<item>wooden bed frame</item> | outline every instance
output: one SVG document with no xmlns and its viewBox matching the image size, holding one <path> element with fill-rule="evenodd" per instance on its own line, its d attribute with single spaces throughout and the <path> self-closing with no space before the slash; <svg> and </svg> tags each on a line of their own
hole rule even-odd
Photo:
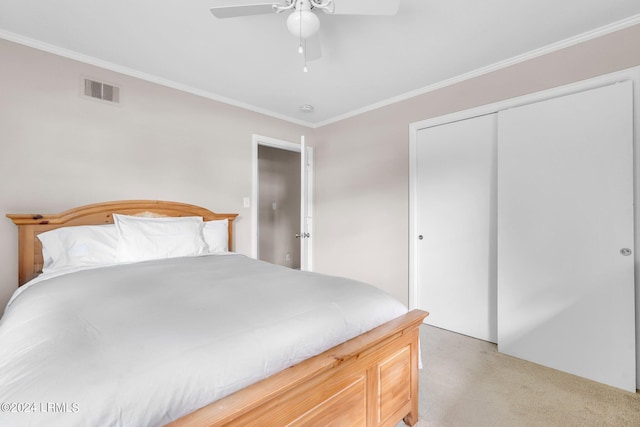
<svg viewBox="0 0 640 427">
<path fill-rule="evenodd" d="M 234 425 L 269 426 L 395 426 L 400 420 L 413 427 L 418 421 L 418 385 L 419 327 L 428 313 L 417 309 L 320 354 L 282 371 L 191 413 L 169 424 L 171 426 L 229 426 Z M 175 202 L 134 200 L 100 203 L 80 207 L 57 214 L 6 214 L 19 227 L 19 286 L 41 273 L 43 261 L 37 234 L 61 227 L 113 223 L 112 213 L 157 216 L 202 216 L 204 220 L 229 219 L 229 246 L 233 241 L 233 220 L 238 214 L 218 214 L 201 207 Z"/>
</svg>

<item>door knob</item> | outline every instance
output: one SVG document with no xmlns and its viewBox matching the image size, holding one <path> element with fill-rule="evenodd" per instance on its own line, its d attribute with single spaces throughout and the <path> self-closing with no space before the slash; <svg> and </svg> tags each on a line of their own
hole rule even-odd
<svg viewBox="0 0 640 427">
<path fill-rule="evenodd" d="M 632 254 L 632 250 L 628 248 L 622 248 L 620 251 L 620 253 L 624 256 L 628 256 Z"/>
</svg>

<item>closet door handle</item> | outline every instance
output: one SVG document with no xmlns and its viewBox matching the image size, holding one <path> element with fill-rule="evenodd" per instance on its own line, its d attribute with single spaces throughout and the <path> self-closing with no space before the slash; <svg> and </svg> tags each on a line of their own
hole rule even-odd
<svg viewBox="0 0 640 427">
<path fill-rule="evenodd" d="M 620 251 L 620 253 L 624 256 L 628 256 L 632 254 L 632 250 L 628 248 L 622 248 Z"/>
</svg>

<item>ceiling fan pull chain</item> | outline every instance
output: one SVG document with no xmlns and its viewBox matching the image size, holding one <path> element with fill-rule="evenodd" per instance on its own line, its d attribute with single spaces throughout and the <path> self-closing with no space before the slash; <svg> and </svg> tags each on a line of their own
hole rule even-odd
<svg viewBox="0 0 640 427">
<path fill-rule="evenodd" d="M 302 37 L 303 32 L 302 31 L 302 20 L 303 22 L 302 15 L 302 9 L 300 6 L 299 11 L 300 15 L 299 24 L 300 43 L 299 47 L 298 52 L 303 54 L 304 56 L 304 61 L 303 72 L 308 72 L 306 56 L 306 39 Z M 303 46 L 304 43 L 304 48 Z"/>
<path fill-rule="evenodd" d="M 307 63 L 306 45 L 306 38 L 304 41 L 304 53 L 303 51 L 304 57 L 304 63 L 303 72 L 308 72 Z"/>
<path fill-rule="evenodd" d="M 298 51 L 299 53 L 303 53 L 305 49 L 303 49 L 303 45 L 302 28 L 302 10 L 300 7 L 299 15 L 300 13 L 299 26 L 299 31 L 300 37 L 299 42 L 300 42 Z"/>
</svg>

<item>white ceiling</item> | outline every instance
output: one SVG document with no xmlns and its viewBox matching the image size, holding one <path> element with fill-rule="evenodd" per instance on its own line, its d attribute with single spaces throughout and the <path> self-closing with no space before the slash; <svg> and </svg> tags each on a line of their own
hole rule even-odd
<svg viewBox="0 0 640 427">
<path fill-rule="evenodd" d="M 605 27 L 616 28 L 640 22 L 640 0 L 401 0 L 397 16 L 333 16 L 318 12 L 323 58 L 309 63 L 309 73 L 302 73 L 303 59 L 297 52 L 298 42 L 285 28 L 286 14 L 217 19 L 209 11 L 217 0 L 0 0 L 0 37 L 34 46 L 116 70 L 307 125 L 317 126 L 422 90 L 428 87 L 550 45 Z M 312 104 L 315 109 L 311 114 L 298 111 L 302 104 Z"/>
</svg>

